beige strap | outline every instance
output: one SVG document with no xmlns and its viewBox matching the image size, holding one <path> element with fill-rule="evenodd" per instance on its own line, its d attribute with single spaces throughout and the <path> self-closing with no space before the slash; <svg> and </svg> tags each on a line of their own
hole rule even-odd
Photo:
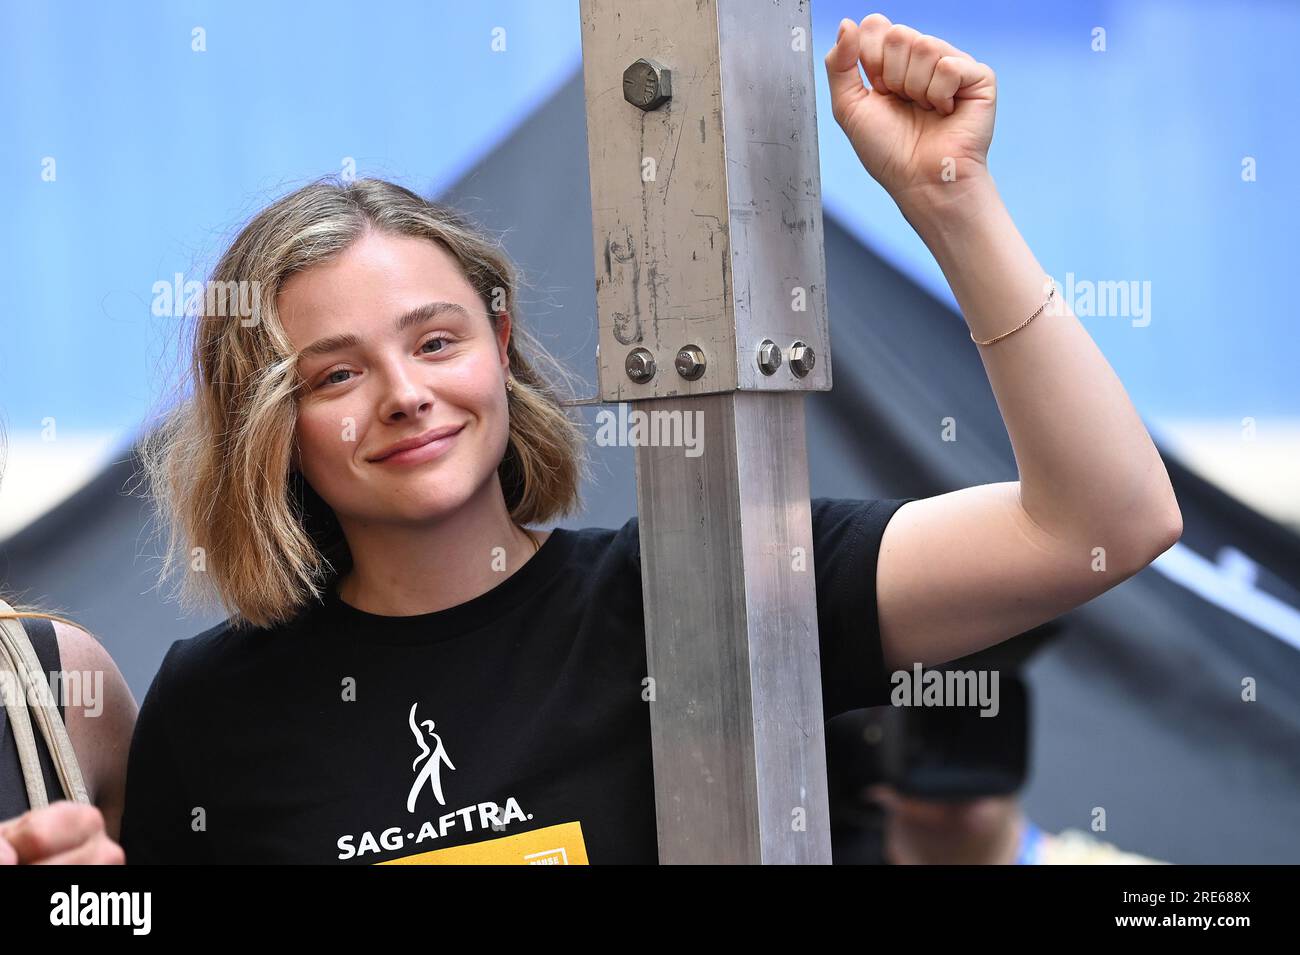
<svg viewBox="0 0 1300 955">
<path fill-rule="evenodd" d="M 41 808 L 48 804 L 44 781 L 29 715 L 27 711 L 23 681 L 19 678 L 16 665 L 10 654 L 9 646 L 14 638 L 10 631 L 16 621 L 0 618 L 0 678 L 3 682 L 3 698 L 0 702 L 5 707 L 9 722 L 12 727 L 30 807 Z"/>
<path fill-rule="evenodd" d="M 49 749 L 57 775 L 69 799 L 83 804 L 90 802 L 76 756 L 46 676 L 25 629 L 18 619 L 2 616 L 14 612 L 9 604 L 0 599 L 0 676 L 15 693 L 7 693 L 4 701 L 14 732 L 31 809 L 49 805 L 27 703 L 34 698 L 39 704 L 33 708 L 36 721 Z"/>
</svg>

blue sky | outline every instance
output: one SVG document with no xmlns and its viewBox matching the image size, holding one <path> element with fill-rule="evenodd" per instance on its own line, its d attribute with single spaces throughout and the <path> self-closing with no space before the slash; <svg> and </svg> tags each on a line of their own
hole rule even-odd
<svg viewBox="0 0 1300 955">
<path fill-rule="evenodd" d="M 270 198 L 353 157 L 360 175 L 384 175 L 425 191 L 452 182 L 580 67 L 578 0 L 490 0 L 480 3 L 379 0 L 360 6 L 325 0 L 310 4 L 188 2 L 7 4 L 0 11 L 0 172 L 8 186 L 0 265 L 9 298 L 0 363 L 0 414 L 11 437 L 37 432 L 51 416 L 63 435 L 84 431 L 132 436 L 155 402 L 175 322 L 150 314 L 151 288 L 179 273 L 198 280 L 235 226 Z M 947 39 L 997 70 L 1000 99 L 990 165 L 1006 203 L 1043 266 L 1058 279 L 1150 282 L 1150 324 L 1113 317 L 1082 318 L 1152 425 L 1187 418 L 1300 417 L 1295 318 L 1285 304 L 1295 253 L 1297 125 L 1294 120 L 1292 57 L 1300 32 L 1300 4 L 1131 3 L 897 3 L 882 10 L 894 20 Z M 859 163 L 831 117 L 821 59 L 842 16 L 861 17 L 874 8 L 835 0 L 813 0 L 824 206 L 890 259 L 944 298 L 952 298 L 928 251 Z M 1257 181 L 1242 181 L 1243 157 L 1255 158 Z M 495 29 L 505 30 L 506 50 L 491 49 Z M 1093 50 L 1096 28 L 1105 30 L 1106 51 Z M 195 27 L 202 28 L 206 51 L 193 50 Z"/>
</svg>

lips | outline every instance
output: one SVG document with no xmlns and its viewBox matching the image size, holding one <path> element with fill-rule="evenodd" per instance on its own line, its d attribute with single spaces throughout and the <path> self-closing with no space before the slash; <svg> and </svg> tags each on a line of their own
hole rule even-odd
<svg viewBox="0 0 1300 955">
<path fill-rule="evenodd" d="M 372 463 L 380 462 L 402 452 L 409 451 L 426 446 L 434 442 L 458 433 L 463 429 L 464 425 L 445 427 L 431 430 L 411 438 L 405 439 L 387 447 L 368 459 Z"/>
</svg>

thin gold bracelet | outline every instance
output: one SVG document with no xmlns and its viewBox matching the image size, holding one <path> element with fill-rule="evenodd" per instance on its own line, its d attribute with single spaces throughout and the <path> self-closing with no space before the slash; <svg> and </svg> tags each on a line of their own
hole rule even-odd
<svg viewBox="0 0 1300 955">
<path fill-rule="evenodd" d="M 983 342 L 977 341 L 971 332 L 971 340 L 980 346 L 990 345 L 1010 335 L 1024 327 L 1040 314 L 1041 314 L 1050 302 L 1051 302 L 1056 290 L 1056 284 L 1053 279 L 1051 283 L 1051 288 L 1046 299 L 1042 305 L 1022 323 L 1009 331 Z"/>
</svg>

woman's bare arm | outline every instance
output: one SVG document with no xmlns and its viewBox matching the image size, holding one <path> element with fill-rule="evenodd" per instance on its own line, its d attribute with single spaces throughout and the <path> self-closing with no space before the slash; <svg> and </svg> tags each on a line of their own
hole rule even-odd
<svg viewBox="0 0 1300 955">
<path fill-rule="evenodd" d="M 131 692 L 111 656 L 91 633 L 53 620 L 59 647 L 65 694 L 67 730 L 78 759 L 91 802 L 103 813 L 106 833 L 113 841 L 118 840 L 124 799 L 127 759 L 138 708 Z"/>
<path fill-rule="evenodd" d="M 1020 480 L 972 487 L 905 504 L 893 517 L 883 536 L 876 581 L 882 640 L 888 669 L 945 662 L 1014 636 L 1083 603 L 1139 571 L 1179 539 L 1181 516 L 1163 462 L 1117 376 L 1058 292 L 1051 309 L 1003 340 L 978 348 L 1013 447 Z M 885 188 L 938 260 L 974 337 L 984 342 L 1016 327 L 1047 299 L 1046 274 L 1021 236 L 995 187 L 985 161 L 992 133 L 996 86 L 992 69 L 935 37 L 925 36 L 876 14 L 846 28 L 826 59 L 836 116 L 867 168 Z M 862 86 L 859 62 L 874 89 Z M 1050 140 L 1044 138 L 1044 161 L 1050 161 Z"/>
</svg>

